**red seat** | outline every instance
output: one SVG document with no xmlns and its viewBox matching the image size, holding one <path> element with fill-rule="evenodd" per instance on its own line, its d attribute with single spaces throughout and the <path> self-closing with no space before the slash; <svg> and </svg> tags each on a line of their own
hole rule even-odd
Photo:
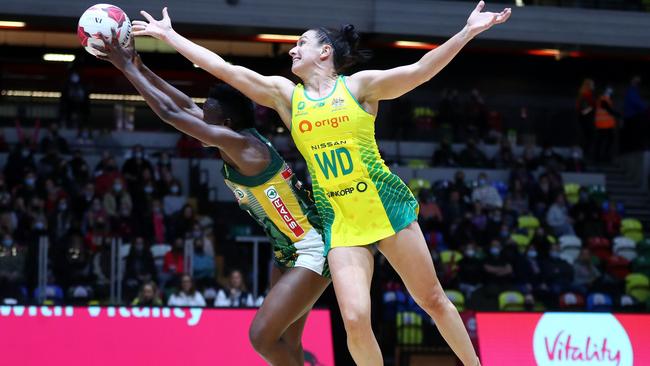
<svg viewBox="0 0 650 366">
<path fill-rule="evenodd" d="M 606 261 L 612 254 L 610 241 L 606 238 L 602 237 L 590 237 L 587 243 L 588 247 L 593 255 L 597 256 L 600 260 Z"/>
<path fill-rule="evenodd" d="M 580 294 L 575 293 L 571 292 L 568 292 L 560 295 L 559 304 L 560 308 L 564 310 L 583 310 L 585 305 L 585 298 Z"/>
<path fill-rule="evenodd" d="M 630 273 L 629 265 L 630 261 L 620 256 L 614 255 L 607 259 L 606 271 L 611 275 L 617 279 L 622 280 Z"/>
</svg>

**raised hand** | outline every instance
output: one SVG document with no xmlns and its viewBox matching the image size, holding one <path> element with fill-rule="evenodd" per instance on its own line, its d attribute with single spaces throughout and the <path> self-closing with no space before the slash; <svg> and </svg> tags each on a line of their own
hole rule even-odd
<svg viewBox="0 0 650 366">
<path fill-rule="evenodd" d="M 104 55 L 98 55 L 97 57 L 103 60 L 110 62 L 119 69 L 122 70 L 130 64 L 136 63 L 138 59 L 138 55 L 135 49 L 134 42 L 134 37 L 131 37 L 129 44 L 126 47 L 122 46 L 118 40 L 114 29 L 112 29 L 112 37 L 101 37 L 104 43 L 104 47 L 96 45 L 91 46 Z"/>
<path fill-rule="evenodd" d="M 169 18 L 167 7 L 163 7 L 162 14 L 163 18 L 160 20 L 155 19 L 145 11 L 141 11 L 142 16 L 144 16 L 147 21 L 134 20 L 132 23 L 133 36 L 150 36 L 162 40 L 165 36 L 167 34 L 172 31 L 171 19 Z"/>
<path fill-rule="evenodd" d="M 490 28 L 494 25 L 503 23 L 508 20 L 511 14 L 511 8 L 505 8 L 501 13 L 485 12 L 481 11 L 485 8 L 485 2 L 481 0 L 470 15 L 467 21 L 467 28 L 473 36 L 477 35 Z"/>
</svg>

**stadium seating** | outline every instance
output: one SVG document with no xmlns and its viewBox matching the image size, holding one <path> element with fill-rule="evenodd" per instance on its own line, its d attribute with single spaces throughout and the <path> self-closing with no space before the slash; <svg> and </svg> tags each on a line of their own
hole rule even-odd
<svg viewBox="0 0 650 366">
<path fill-rule="evenodd" d="M 632 273 L 625 277 L 625 290 L 626 294 L 630 295 L 635 299 L 640 302 L 645 302 L 650 296 L 650 280 L 646 275 L 638 273 Z"/>
<path fill-rule="evenodd" d="M 459 312 L 461 312 L 465 310 L 465 298 L 461 291 L 455 290 L 445 290 L 445 293 L 450 300 L 456 307 Z"/>
<path fill-rule="evenodd" d="M 503 311 L 525 311 L 525 300 L 524 296 L 521 292 L 515 291 L 506 291 L 499 294 L 498 298 L 499 304 L 499 309 Z"/>
<path fill-rule="evenodd" d="M 582 245 L 581 239 L 574 235 L 564 235 L 559 238 L 560 250 L 560 254 L 563 259 L 570 263 L 574 263 L 579 256 Z"/>
</svg>

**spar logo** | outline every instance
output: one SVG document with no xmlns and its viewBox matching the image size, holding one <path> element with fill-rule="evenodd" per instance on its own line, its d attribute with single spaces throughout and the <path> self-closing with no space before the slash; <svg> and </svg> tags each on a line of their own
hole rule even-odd
<svg viewBox="0 0 650 366">
<path fill-rule="evenodd" d="M 244 192 L 241 189 L 237 188 L 234 191 L 235 196 L 237 200 L 238 201 L 242 200 L 245 196 Z"/>
<path fill-rule="evenodd" d="M 538 366 L 575 366 L 579 365 L 626 366 L 633 366 L 633 352 L 630 340 L 624 328 L 612 314 L 545 313 L 540 319 L 536 327 L 533 340 L 534 356 Z"/>
<path fill-rule="evenodd" d="M 307 120 L 303 120 L 299 123 L 298 127 L 300 132 L 303 133 L 309 132 L 315 128 L 326 127 L 326 126 L 334 128 L 338 128 L 341 123 L 345 122 L 349 122 L 349 115 L 344 115 L 342 116 L 338 116 L 317 121 L 312 123 L 312 122 Z"/>
<path fill-rule="evenodd" d="M 287 226 L 297 238 L 304 234 L 304 230 L 298 223 L 292 215 L 285 204 L 274 186 L 272 186 L 263 191 L 284 222 Z"/>
</svg>

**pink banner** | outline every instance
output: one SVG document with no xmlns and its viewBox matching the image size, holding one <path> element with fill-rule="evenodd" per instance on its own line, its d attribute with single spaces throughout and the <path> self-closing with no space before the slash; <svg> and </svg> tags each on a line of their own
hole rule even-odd
<svg viewBox="0 0 650 366">
<path fill-rule="evenodd" d="M 650 315 L 591 313 L 477 313 L 477 323 L 482 365 L 487 366 L 577 366 L 583 365 L 604 366 L 621 366 L 650 365 L 650 349 L 647 345 L 650 341 Z"/>
<path fill-rule="evenodd" d="M 128 307 L 112 307 L 0 306 L 0 343 L 2 350 L 0 358 L 3 365 L 125 366 L 130 365 L 267 365 L 251 347 L 248 337 L 248 329 L 255 313 L 255 309 L 148 308 Z M 334 360 L 329 310 L 313 310 L 308 318 L 303 337 L 303 345 L 305 352 L 305 365 L 316 366 L 334 366 Z"/>
</svg>

